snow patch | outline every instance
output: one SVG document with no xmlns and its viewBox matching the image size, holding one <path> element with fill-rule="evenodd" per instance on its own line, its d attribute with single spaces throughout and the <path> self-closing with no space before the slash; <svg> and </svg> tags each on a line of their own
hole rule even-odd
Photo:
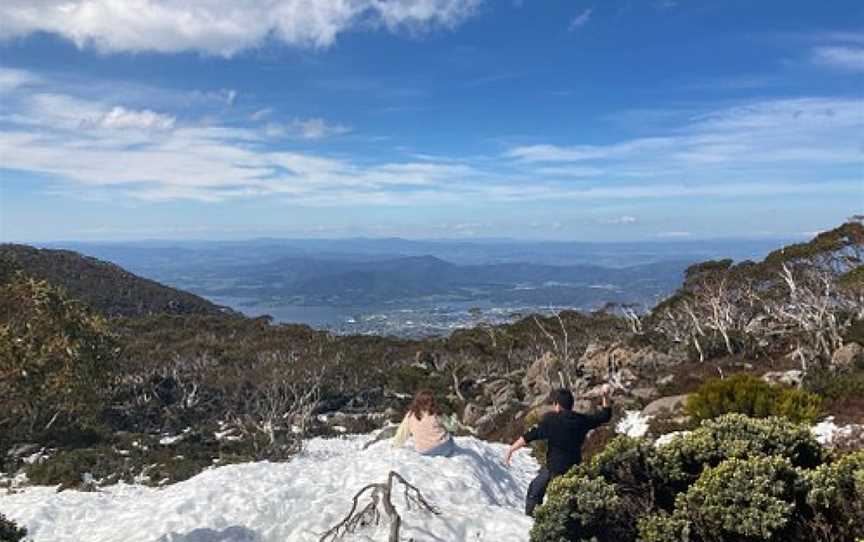
<svg viewBox="0 0 864 542">
<path fill-rule="evenodd" d="M 618 422 L 615 428 L 617 433 L 636 438 L 645 436 L 649 429 L 649 423 L 652 418 L 650 415 L 643 415 L 641 411 L 635 410 L 625 411 L 625 417 Z"/>
<path fill-rule="evenodd" d="M 105 487 L 98 492 L 57 491 L 52 487 L 29 487 L 14 495 L 0 495 L 0 507 L 6 515 L 28 529 L 33 542 L 117 542 L 186 542 L 201 540 L 275 542 L 313 542 L 348 513 L 354 494 L 366 484 L 385 481 L 390 470 L 395 470 L 420 489 L 431 504 L 441 511 L 440 517 L 405 508 L 400 491 L 394 491 L 394 503 L 404 519 L 402 534 L 404 540 L 527 542 L 532 522 L 523 512 L 525 491 L 538 466 L 527 451 L 519 451 L 509 469 L 501 464 L 507 446 L 466 437 L 457 437 L 458 452 L 449 458 L 421 456 L 409 448 L 392 449 L 389 442 L 377 442 L 364 451 L 362 446 L 371 439 L 369 435 L 310 440 L 302 453 L 289 463 L 260 462 L 232 465 L 207 470 L 189 480 L 161 488 L 122 484 Z M 352 540 L 371 542 L 386 540 L 385 529 L 364 531 Z"/>
<path fill-rule="evenodd" d="M 829 416 L 823 421 L 810 428 L 811 432 L 820 444 L 825 445 L 830 445 L 835 439 L 847 437 L 853 434 L 857 430 L 864 429 L 864 425 L 852 424 L 840 426 L 834 423 L 834 416 Z"/>
</svg>

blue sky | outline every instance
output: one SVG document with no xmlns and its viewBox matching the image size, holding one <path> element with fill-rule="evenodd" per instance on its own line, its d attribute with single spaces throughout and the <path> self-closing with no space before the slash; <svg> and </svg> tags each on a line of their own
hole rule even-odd
<svg viewBox="0 0 864 542">
<path fill-rule="evenodd" d="M 504 237 L 609 241 L 647 239 L 800 236 L 831 227 L 864 209 L 864 5 L 860 1 L 484 0 L 5 0 L 0 11 L 0 240 L 31 241 L 94 239 L 398 236 L 407 237 Z"/>
</svg>

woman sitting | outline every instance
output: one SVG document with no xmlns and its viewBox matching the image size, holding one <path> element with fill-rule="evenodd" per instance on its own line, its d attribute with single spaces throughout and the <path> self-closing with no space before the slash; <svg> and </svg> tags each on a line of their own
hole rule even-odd
<svg viewBox="0 0 864 542">
<path fill-rule="evenodd" d="M 432 392 L 425 390 L 420 390 L 415 396 L 392 442 L 393 447 L 399 447 L 403 445 L 409 436 L 413 436 L 415 450 L 424 456 L 450 456 L 456 448 L 453 439 L 445 425 L 441 416 L 442 412 Z"/>
</svg>

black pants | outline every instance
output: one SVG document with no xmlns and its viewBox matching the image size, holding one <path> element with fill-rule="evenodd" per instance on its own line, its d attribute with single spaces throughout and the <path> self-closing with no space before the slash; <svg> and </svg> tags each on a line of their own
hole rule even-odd
<svg viewBox="0 0 864 542">
<path fill-rule="evenodd" d="M 526 500 L 526 514 L 532 516 L 536 507 L 542 503 L 548 486 L 553 477 L 546 467 L 542 467 L 539 473 L 529 485 Z"/>
</svg>

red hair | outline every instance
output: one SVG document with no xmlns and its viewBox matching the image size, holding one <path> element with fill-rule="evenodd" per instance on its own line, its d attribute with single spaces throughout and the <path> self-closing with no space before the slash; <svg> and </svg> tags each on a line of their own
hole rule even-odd
<svg viewBox="0 0 864 542">
<path fill-rule="evenodd" d="M 441 415 L 441 410 L 432 392 L 428 390 L 419 390 L 415 396 L 409 408 L 409 412 L 415 416 L 417 420 L 421 420 L 424 413 L 431 415 Z"/>
</svg>

